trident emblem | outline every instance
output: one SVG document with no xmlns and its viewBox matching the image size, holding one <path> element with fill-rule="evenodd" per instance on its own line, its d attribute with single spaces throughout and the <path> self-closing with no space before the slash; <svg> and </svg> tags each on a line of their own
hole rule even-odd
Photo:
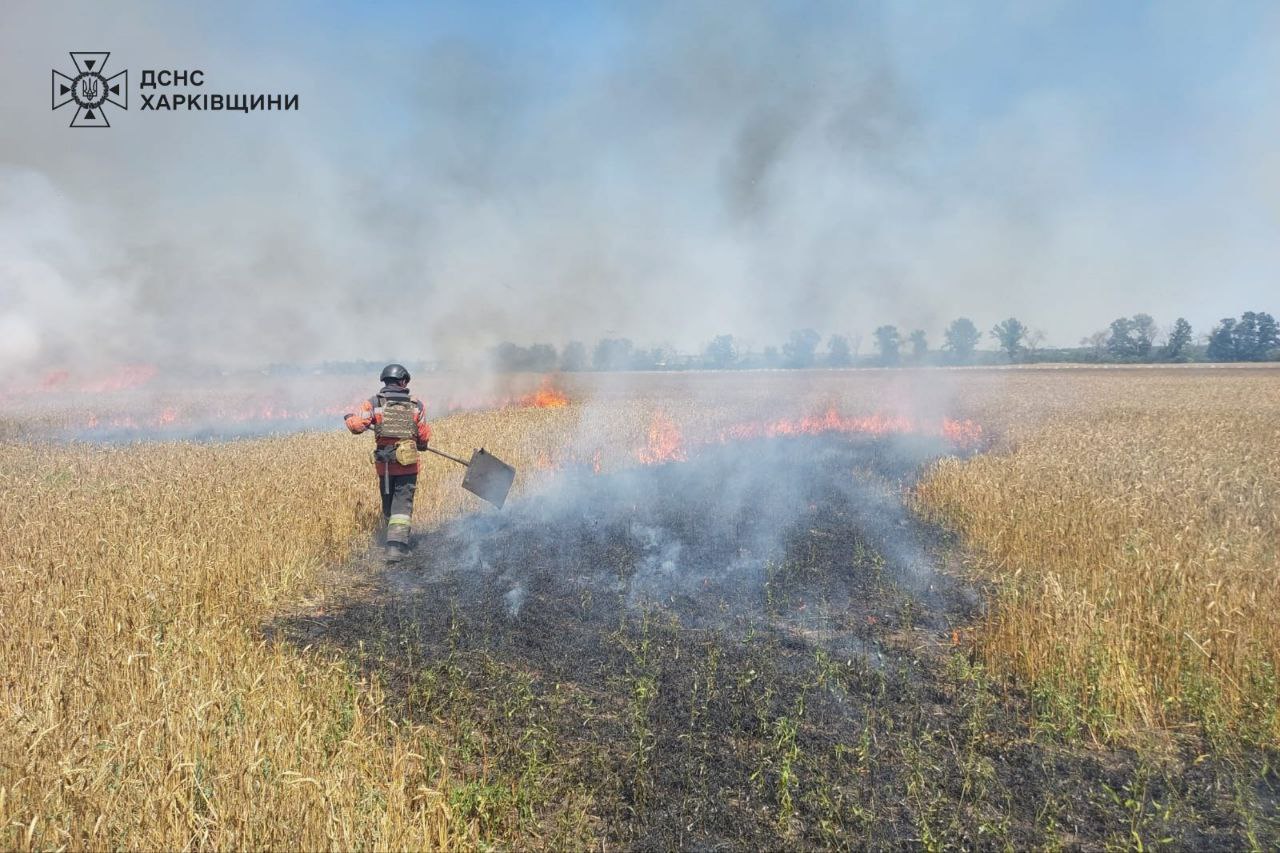
<svg viewBox="0 0 1280 853">
<path fill-rule="evenodd" d="M 74 77 L 56 71 L 52 71 L 52 108 L 55 110 L 73 101 L 76 108 L 70 127 L 110 127 L 104 112 L 108 103 L 127 110 L 127 71 L 121 71 L 110 77 L 104 76 L 103 68 L 111 55 L 107 52 L 71 52 L 76 72 Z"/>
</svg>

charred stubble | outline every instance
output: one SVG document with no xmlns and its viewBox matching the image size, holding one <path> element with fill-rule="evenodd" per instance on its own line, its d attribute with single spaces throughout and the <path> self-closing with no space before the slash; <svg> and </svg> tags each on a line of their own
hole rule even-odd
<svg viewBox="0 0 1280 853">
<path fill-rule="evenodd" d="M 518 837 L 559 847 L 602 837 L 621 847 L 709 848 L 789 842 L 826 846 L 962 843 L 1016 844 L 1113 839 L 1125 816 L 1124 799 L 1107 796 L 1147 772 L 1131 754 L 1051 753 L 1030 741 L 1022 699 L 997 685 L 950 641 L 974 614 L 978 597 L 960 579 L 939 570 L 949 543 L 906 511 L 901 491 L 938 447 L 923 441 L 787 439 L 709 449 L 685 463 L 644 467 L 607 476 L 568 472 L 546 492 L 519 500 L 502 512 L 465 517 L 425 533 L 412 561 L 390 571 L 370 560 L 355 567 L 368 580 L 363 592 L 322 617 L 278 622 L 271 633 L 340 649 L 380 682 L 408 718 L 446 732 L 441 748 L 467 781 L 450 795 L 453 818 L 482 837 Z M 1186 780 L 1176 784 L 1196 823 L 1173 828 L 1183 840 L 1238 841 L 1212 795 Z M 1137 808 L 1144 816 L 1153 795 L 1143 794 Z"/>
</svg>

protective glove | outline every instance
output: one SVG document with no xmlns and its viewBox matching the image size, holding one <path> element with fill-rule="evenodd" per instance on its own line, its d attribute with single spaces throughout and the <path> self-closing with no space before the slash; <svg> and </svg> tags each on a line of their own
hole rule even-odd
<svg viewBox="0 0 1280 853">
<path fill-rule="evenodd" d="M 345 424 L 350 431 L 357 434 L 367 429 L 371 423 L 371 419 L 352 413 L 348 413 L 344 418 Z"/>
</svg>

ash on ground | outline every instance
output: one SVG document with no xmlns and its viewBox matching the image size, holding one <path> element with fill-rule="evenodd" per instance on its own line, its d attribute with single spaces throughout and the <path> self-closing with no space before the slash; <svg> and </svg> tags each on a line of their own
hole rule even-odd
<svg viewBox="0 0 1280 853">
<path fill-rule="evenodd" d="M 341 606 L 280 620 L 268 632 L 303 645 L 335 648 L 380 683 L 401 713 L 439 733 L 428 745 L 456 774 L 450 805 L 456 821 L 482 836 L 528 838 L 528 846 L 660 848 L 776 847 L 781 841 L 808 846 L 898 846 L 940 834 L 966 846 L 1102 843 L 1128 818 L 1102 790 L 1120 790 L 1139 770 L 1130 756 L 1044 749 L 1029 735 L 1026 702 L 994 688 L 956 639 L 979 607 L 979 596 L 944 565 L 951 543 L 915 519 L 903 501 L 911 480 L 946 446 L 917 437 L 864 440 L 808 437 L 751 441 L 705 449 L 686 462 L 641 467 L 608 476 L 567 471 L 545 491 L 422 533 L 410 559 L 389 569 L 372 557 L 351 568 L 352 583 Z M 1205 814 L 1223 814 L 1205 765 L 1168 775 Z M 1194 822 L 1173 834 L 1188 844 L 1227 844 L 1240 838 L 1225 819 Z"/>
<path fill-rule="evenodd" d="M 903 481 L 937 445 L 926 441 L 843 442 L 800 439 L 750 442 L 708 450 L 688 462 L 642 467 L 607 476 L 568 472 L 544 494 L 511 504 L 502 512 L 481 512 L 420 536 L 412 559 L 385 573 L 385 582 L 402 604 L 437 611 L 443 601 L 483 628 L 484 645 L 511 644 L 511 654 L 531 653 L 530 636 L 561 633 L 560 642 L 574 642 L 585 633 L 553 630 L 564 621 L 616 625 L 620 619 L 661 612 L 685 629 L 711 631 L 740 639 L 768 630 L 837 653 L 866 654 L 872 626 L 906 624 L 943 634 L 975 599 L 953 578 L 937 570 L 936 537 L 914 521 L 902 501 Z M 555 656 L 539 663 L 556 670 Z"/>
</svg>

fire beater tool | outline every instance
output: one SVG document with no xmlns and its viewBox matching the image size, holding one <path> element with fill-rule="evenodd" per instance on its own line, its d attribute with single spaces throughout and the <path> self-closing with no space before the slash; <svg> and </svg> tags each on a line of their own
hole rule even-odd
<svg viewBox="0 0 1280 853">
<path fill-rule="evenodd" d="M 482 448 L 474 451 L 469 462 L 429 446 L 427 450 L 467 468 L 461 486 L 486 501 L 490 502 L 500 509 L 505 501 L 515 477 L 515 469 Z"/>
</svg>

